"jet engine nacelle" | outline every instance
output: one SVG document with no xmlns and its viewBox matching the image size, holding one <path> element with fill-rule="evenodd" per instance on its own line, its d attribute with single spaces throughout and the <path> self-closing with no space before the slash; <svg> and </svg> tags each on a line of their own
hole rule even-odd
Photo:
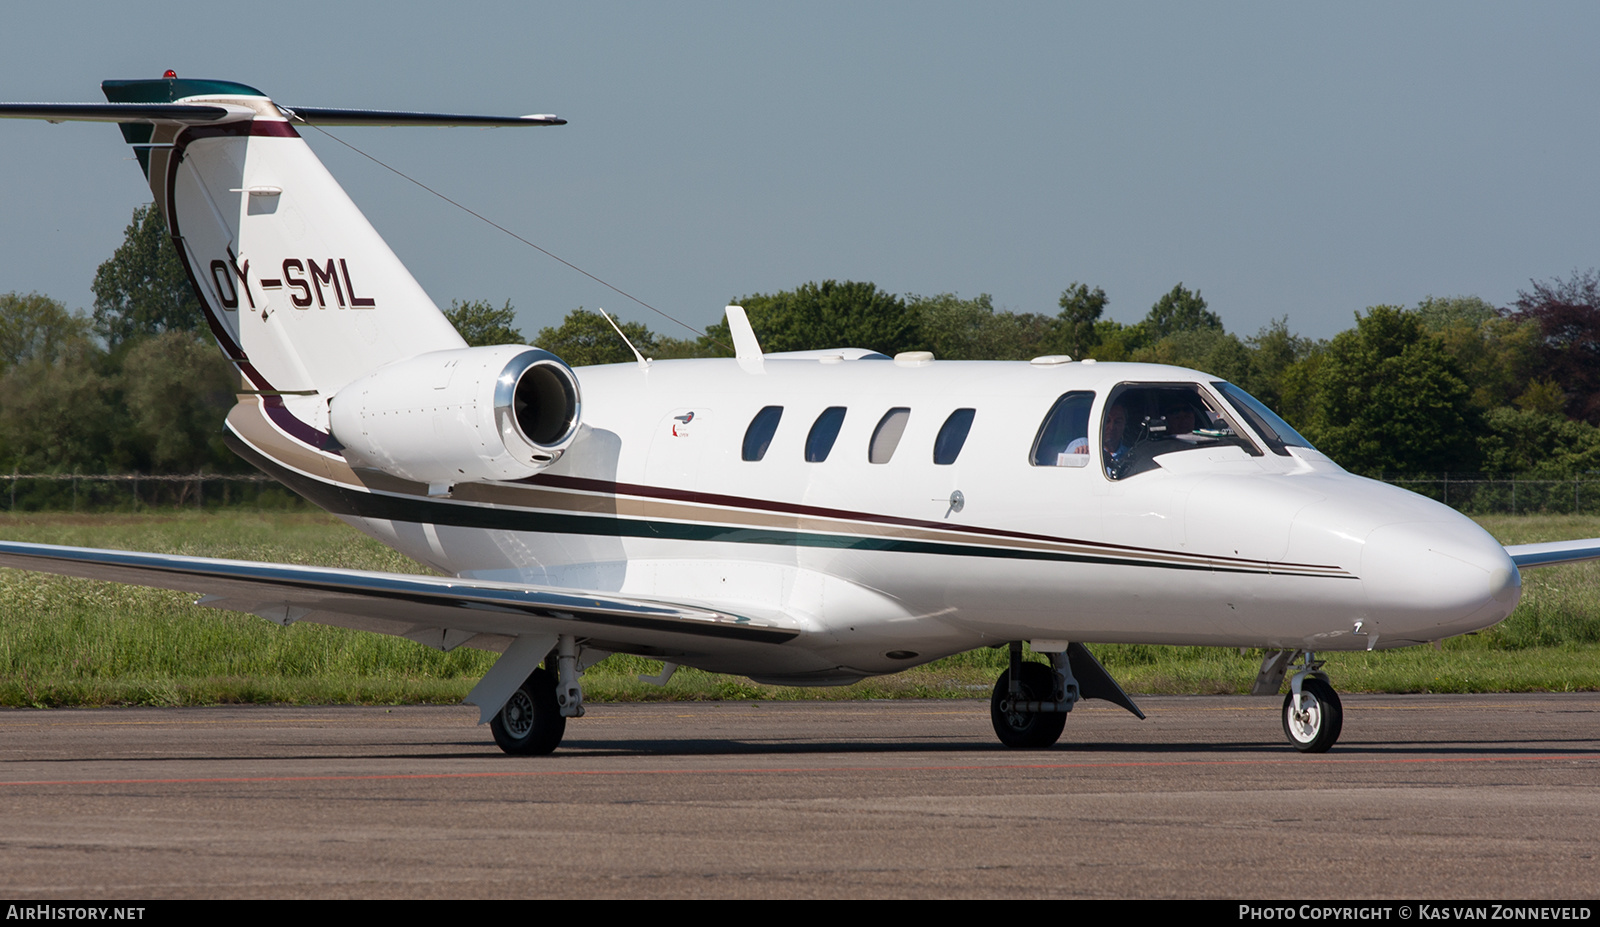
<svg viewBox="0 0 1600 927">
<path fill-rule="evenodd" d="M 552 353 L 525 345 L 503 345 L 430 352 L 387 365 L 339 390 L 330 402 L 331 430 L 350 462 L 406 479 L 435 485 L 482 480 L 506 480 L 527 477 L 554 463 L 572 442 L 580 421 L 579 383 L 568 365 Z"/>
</svg>

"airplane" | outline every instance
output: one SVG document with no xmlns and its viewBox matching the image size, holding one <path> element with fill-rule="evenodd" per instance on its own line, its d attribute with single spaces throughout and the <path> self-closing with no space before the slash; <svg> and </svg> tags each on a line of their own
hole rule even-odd
<svg viewBox="0 0 1600 927">
<path fill-rule="evenodd" d="M 0 565 L 202 593 L 199 605 L 256 614 L 281 625 L 307 621 L 399 636 L 445 651 L 464 645 L 501 654 L 468 697 L 505 753 L 535 755 L 557 750 L 569 719 L 584 715 L 581 671 L 613 652 L 662 660 L 661 683 L 682 665 L 778 685 L 838 686 L 981 647 L 1008 647 L 1009 663 L 991 691 L 991 723 L 1004 745 L 1035 750 L 1055 745 L 1075 704 L 1098 697 L 1145 717 L 1087 647 L 1117 642 L 1264 649 L 1256 694 L 1284 694 L 1282 728 L 1297 751 L 1324 753 L 1342 733 L 1342 705 L 1318 654 L 1419 645 L 1493 626 L 1518 604 L 1522 569 L 1600 557 L 1600 539 L 1504 548 L 1464 515 L 1422 496 L 1349 474 L 1243 389 L 1197 370 L 1050 356 L 1015 362 L 963 362 L 855 348 L 764 354 L 742 307 L 726 307 L 736 357 L 575 367 L 529 344 L 469 348 L 303 141 L 301 127 L 325 125 L 560 126 L 566 120 L 281 106 L 243 83 L 179 78 L 170 71 L 162 79 L 105 81 L 106 103 L 0 103 L 0 117 L 116 123 L 135 152 L 217 342 L 242 379 L 225 438 L 238 455 L 346 523 L 443 574 L 420 576 L 0 541 Z M 1024 660 L 1024 641 L 1049 663 Z"/>
</svg>

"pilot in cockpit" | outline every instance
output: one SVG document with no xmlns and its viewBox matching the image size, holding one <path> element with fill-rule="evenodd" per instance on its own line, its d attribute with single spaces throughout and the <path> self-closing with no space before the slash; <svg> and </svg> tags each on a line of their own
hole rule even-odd
<svg viewBox="0 0 1600 927">
<path fill-rule="evenodd" d="M 1131 453 L 1131 449 L 1126 443 L 1127 410 L 1123 402 L 1118 402 L 1105 409 L 1104 416 L 1102 438 L 1102 445 L 1105 466 L 1107 474 L 1115 477 L 1120 475 L 1119 471 Z"/>
</svg>

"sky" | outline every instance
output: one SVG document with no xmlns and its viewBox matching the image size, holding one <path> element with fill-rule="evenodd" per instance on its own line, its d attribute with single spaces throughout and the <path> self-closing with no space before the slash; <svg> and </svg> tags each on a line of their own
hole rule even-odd
<svg viewBox="0 0 1600 927">
<path fill-rule="evenodd" d="M 558 113 L 571 124 L 537 129 L 341 128 L 333 134 L 624 291 L 699 328 L 717 320 L 728 300 L 827 279 L 871 281 L 890 293 L 991 295 L 998 309 L 1055 314 L 1060 291 L 1077 280 L 1107 291 L 1109 318 L 1134 323 L 1175 283 L 1199 290 L 1230 331 L 1249 336 L 1279 317 L 1304 336 L 1332 337 L 1371 304 L 1412 305 L 1427 296 L 1476 295 L 1503 307 L 1530 284 L 1600 265 L 1597 89 L 1600 85 L 1600 3 L 1004 3 L 755 2 L 423 3 L 63 2 L 0 7 L 0 100 L 99 101 L 101 79 L 179 75 L 242 81 L 286 104 L 507 114 Z M 129 151 L 111 125 L 0 121 L 0 291 L 39 292 L 90 309 L 93 271 L 120 243 L 133 208 L 151 199 Z M 310 130 L 307 140 L 436 302 L 509 299 L 528 337 L 578 307 L 602 307 L 668 336 L 690 333 Z"/>
</svg>

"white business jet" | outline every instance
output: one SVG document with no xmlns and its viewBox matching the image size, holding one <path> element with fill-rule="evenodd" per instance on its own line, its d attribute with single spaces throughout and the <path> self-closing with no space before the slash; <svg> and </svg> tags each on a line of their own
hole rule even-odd
<svg viewBox="0 0 1600 927">
<path fill-rule="evenodd" d="M 611 652 L 632 653 L 687 666 L 783 685 L 841 685 L 983 646 L 1009 646 L 1011 662 L 992 690 L 991 720 L 1007 746 L 1052 746 L 1077 701 L 1101 697 L 1144 717 L 1084 646 L 1100 642 L 1266 648 L 1256 691 L 1274 694 L 1288 675 L 1282 726 L 1299 751 L 1325 752 L 1341 733 L 1341 707 L 1317 653 L 1419 645 L 1488 627 L 1508 616 L 1521 594 L 1519 568 L 1600 557 L 1600 540 L 1505 549 L 1457 511 L 1402 490 L 1348 474 L 1242 389 L 1195 370 L 1045 356 L 1026 362 L 955 362 L 857 348 L 763 355 L 741 308 L 727 307 L 737 358 L 629 363 L 576 369 L 535 346 L 468 347 L 300 137 L 302 125 L 563 125 L 553 115 L 509 118 L 283 107 L 239 83 L 176 78 L 105 82 L 106 104 L 0 104 L 0 117 L 117 122 L 143 168 L 216 339 L 244 382 L 227 424 L 229 444 L 245 459 L 351 525 L 444 574 L 432 577 L 0 542 L 0 565 L 204 593 L 199 604 L 257 614 L 280 624 L 308 621 L 401 636 L 444 651 L 464 645 L 502 654 L 469 696 L 507 753 L 550 753 L 583 707 L 580 672 Z M 1022 660 L 1024 640 L 1050 663 Z"/>
</svg>

